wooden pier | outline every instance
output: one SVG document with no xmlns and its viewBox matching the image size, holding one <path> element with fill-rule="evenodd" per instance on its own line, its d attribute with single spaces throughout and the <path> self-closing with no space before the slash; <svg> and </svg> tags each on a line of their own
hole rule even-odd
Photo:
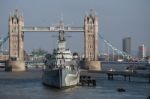
<svg viewBox="0 0 150 99">
<path fill-rule="evenodd" d="M 129 71 L 87 71 L 90 73 L 96 73 L 107 74 L 108 80 L 114 80 L 114 76 L 118 76 L 116 75 L 121 76 L 123 76 L 125 81 L 127 80 L 127 77 L 129 81 L 131 81 L 131 77 L 145 78 L 149 79 L 148 80 L 148 83 L 150 83 L 150 72 L 143 72 Z"/>
<path fill-rule="evenodd" d="M 108 80 L 113 80 L 115 75 L 120 75 L 124 77 L 124 80 L 128 80 L 126 79 L 127 77 L 130 82 L 131 78 L 132 77 L 137 77 L 144 78 L 148 78 L 148 82 L 150 83 L 150 73 L 143 73 L 145 72 L 141 73 L 130 71 L 109 71 L 107 72 L 106 72 L 108 76 Z"/>
<path fill-rule="evenodd" d="M 80 77 L 80 81 L 79 85 L 84 86 L 96 86 L 96 81 L 93 77 L 92 79 L 91 76 L 85 75 L 81 75 Z"/>
</svg>

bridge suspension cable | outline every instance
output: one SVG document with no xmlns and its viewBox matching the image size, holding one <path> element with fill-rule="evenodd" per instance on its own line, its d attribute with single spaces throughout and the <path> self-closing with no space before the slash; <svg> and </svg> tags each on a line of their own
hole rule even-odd
<svg viewBox="0 0 150 99">
<path fill-rule="evenodd" d="M 123 51 L 120 50 L 115 47 L 107 40 L 105 40 L 99 33 L 99 37 L 103 40 L 106 45 L 110 47 L 113 51 L 113 55 L 114 53 L 115 52 L 121 55 L 125 58 L 132 58 L 132 56 Z"/>
<path fill-rule="evenodd" d="M 0 49 L 2 52 L 2 45 L 7 41 L 9 37 L 9 32 L 6 37 L 2 38 L 0 38 Z"/>
<path fill-rule="evenodd" d="M 0 47 L 8 40 L 9 36 L 9 34 L 6 34 L 8 35 L 4 38 L 0 40 Z"/>
</svg>

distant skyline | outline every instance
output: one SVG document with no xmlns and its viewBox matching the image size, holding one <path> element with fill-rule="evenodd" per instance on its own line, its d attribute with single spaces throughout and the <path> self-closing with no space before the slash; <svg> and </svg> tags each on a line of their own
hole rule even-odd
<svg viewBox="0 0 150 99">
<path fill-rule="evenodd" d="M 75 26 L 83 26 L 84 21 L 84 17 L 89 10 L 91 9 L 95 10 L 97 15 L 99 18 L 99 33 L 107 40 L 113 45 L 119 49 L 122 50 L 122 39 L 126 37 L 131 37 L 132 41 L 132 51 L 138 51 L 138 46 L 142 44 L 146 46 L 149 51 L 150 49 L 150 38 L 149 40 L 150 34 L 150 0 L 1 0 L 0 3 L 0 36 L 1 36 L 5 37 L 8 32 L 8 19 L 10 12 L 12 12 L 17 8 L 23 14 L 25 22 L 25 26 L 49 26 L 58 23 L 61 18 L 62 14 L 63 15 L 63 19 L 65 24 Z M 54 47 L 56 47 L 56 39 L 52 36 L 57 34 L 55 33 L 32 33 L 29 32 L 25 33 L 25 48 L 29 53 L 32 49 L 41 48 L 42 48 L 51 52 Z M 72 50 L 78 52 L 83 53 L 83 33 L 67 33 L 67 35 L 71 35 L 72 37 L 71 38 L 67 38 L 68 42 L 67 43 L 68 47 Z M 105 45 L 100 43 L 100 47 L 102 51 Z M 101 40 L 98 42 L 102 42 Z"/>
</svg>

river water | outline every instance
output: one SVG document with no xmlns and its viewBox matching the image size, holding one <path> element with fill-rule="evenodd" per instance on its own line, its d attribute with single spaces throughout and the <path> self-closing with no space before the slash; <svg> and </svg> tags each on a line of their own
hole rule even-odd
<svg viewBox="0 0 150 99">
<path fill-rule="evenodd" d="M 47 87 L 42 85 L 41 80 L 41 71 L 39 70 L 30 70 L 26 72 L 16 72 L 18 73 L 6 72 L 0 71 L 0 99 L 146 99 L 146 97 L 150 95 L 150 84 L 149 84 L 147 79 L 141 78 L 131 78 L 131 81 L 124 81 L 122 77 L 118 76 L 119 77 L 115 77 L 115 80 L 107 80 L 107 79 L 106 75 L 102 74 L 96 74 L 97 87 L 79 86 L 77 86 L 72 88 L 62 89 L 58 89 Z M 121 87 L 123 88 L 127 91 L 125 92 L 117 92 L 116 88 L 120 88 Z"/>
</svg>

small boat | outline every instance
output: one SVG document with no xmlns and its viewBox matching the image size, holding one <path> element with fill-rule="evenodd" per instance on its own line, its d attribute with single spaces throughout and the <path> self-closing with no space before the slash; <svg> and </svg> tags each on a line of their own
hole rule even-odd
<svg viewBox="0 0 150 99">
<path fill-rule="evenodd" d="M 148 95 L 146 99 L 150 99 L 150 95 L 149 97 Z"/>
<path fill-rule="evenodd" d="M 127 91 L 123 88 L 117 88 L 117 91 L 120 92 L 124 92 Z"/>
</svg>

